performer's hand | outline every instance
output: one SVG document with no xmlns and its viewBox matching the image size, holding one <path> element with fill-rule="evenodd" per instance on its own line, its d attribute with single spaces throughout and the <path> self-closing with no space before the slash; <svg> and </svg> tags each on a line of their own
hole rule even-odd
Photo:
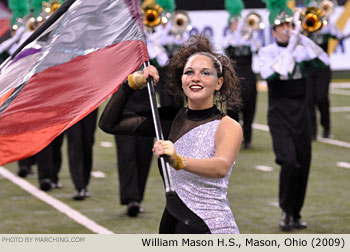
<svg viewBox="0 0 350 252">
<path fill-rule="evenodd" d="M 174 144 L 170 141 L 169 141 L 160 140 L 155 143 L 153 148 L 152 151 L 159 157 L 162 155 L 167 155 L 169 158 L 169 162 L 171 166 L 177 170 L 183 169 L 184 167 L 183 161 L 181 157 L 181 156 L 178 155 L 175 149 Z"/>
<path fill-rule="evenodd" d="M 152 76 L 155 84 L 159 81 L 159 75 L 157 70 L 154 66 L 150 65 L 144 69 L 136 72 L 128 76 L 128 82 L 130 87 L 135 90 L 138 89 L 144 88 L 147 84 L 147 78 L 150 76 Z"/>
<path fill-rule="evenodd" d="M 24 26 L 20 26 L 16 31 L 14 35 L 13 36 L 14 39 L 16 40 L 20 39 L 21 35 L 25 32 L 25 28 Z"/>
<path fill-rule="evenodd" d="M 287 50 L 290 52 L 292 52 L 295 48 L 298 43 L 299 43 L 300 39 L 300 33 L 296 30 L 290 29 L 289 31 L 290 37 L 288 43 Z"/>
</svg>

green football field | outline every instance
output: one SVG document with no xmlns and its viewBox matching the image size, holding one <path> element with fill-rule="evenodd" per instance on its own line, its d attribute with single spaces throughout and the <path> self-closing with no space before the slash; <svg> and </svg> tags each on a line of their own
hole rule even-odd
<svg viewBox="0 0 350 252">
<path fill-rule="evenodd" d="M 74 190 L 68 170 L 66 139 L 63 148 L 64 160 L 60 175 L 64 187 L 45 193 L 37 190 L 38 183 L 36 175 L 36 166 L 34 176 L 23 180 L 16 176 L 17 164 L 13 163 L 0 167 L 0 233 L 7 234 L 50 233 L 54 234 L 71 233 L 121 233 L 125 234 L 138 233 L 158 233 L 158 227 L 165 202 L 165 195 L 160 175 L 154 158 L 147 184 L 144 202 L 145 213 L 136 218 L 129 218 L 126 214 L 126 207 L 120 205 L 115 149 L 115 144 L 112 136 L 97 129 L 94 150 L 94 167 L 89 189 L 93 196 L 85 201 L 72 201 Z M 313 143 L 312 164 L 307 193 L 301 216 L 309 223 L 308 229 L 291 231 L 292 233 L 339 234 L 350 233 L 350 82 L 343 84 L 339 83 L 331 89 L 332 125 L 331 139 L 336 141 L 325 142 L 321 139 Z M 241 149 L 230 179 L 228 195 L 232 210 L 241 232 L 245 234 L 271 234 L 280 233 L 278 226 L 280 211 L 277 198 L 279 168 L 274 162 L 274 157 L 271 147 L 271 138 L 266 128 L 267 92 L 262 90 L 258 94 L 258 100 L 253 135 L 253 149 L 249 150 Z"/>
</svg>

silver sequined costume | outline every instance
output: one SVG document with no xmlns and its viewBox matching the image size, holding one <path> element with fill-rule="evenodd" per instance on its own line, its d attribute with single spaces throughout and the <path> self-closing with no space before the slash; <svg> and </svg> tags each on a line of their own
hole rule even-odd
<svg viewBox="0 0 350 252">
<path fill-rule="evenodd" d="M 177 171 L 171 168 L 171 173 L 175 190 L 182 201 L 196 214 L 206 223 L 212 233 L 240 233 L 237 226 L 226 197 L 229 179 L 232 171 L 232 166 L 227 174 L 224 178 L 210 178 L 204 177 L 182 170 Z M 220 120 L 216 120 L 197 126 L 185 134 L 174 143 L 175 148 L 179 155 L 188 158 L 194 158 L 198 159 L 207 158 L 212 158 L 215 154 L 215 136 Z"/>
</svg>

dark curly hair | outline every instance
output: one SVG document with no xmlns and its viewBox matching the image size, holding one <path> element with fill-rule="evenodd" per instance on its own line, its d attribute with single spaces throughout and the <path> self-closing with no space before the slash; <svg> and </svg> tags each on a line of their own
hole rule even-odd
<svg viewBox="0 0 350 252">
<path fill-rule="evenodd" d="M 238 83 L 238 78 L 233 66 L 235 65 L 230 59 L 223 55 L 215 52 L 213 47 L 209 41 L 208 38 L 202 35 L 192 35 L 189 39 L 175 54 L 169 61 L 166 67 L 167 81 L 166 81 L 169 93 L 179 100 L 183 99 L 185 95 L 182 89 L 182 84 L 181 80 L 184 68 L 190 56 L 198 53 L 205 55 L 210 54 L 215 57 L 210 57 L 217 72 L 219 77 L 223 77 L 224 80 L 221 89 L 214 94 L 216 103 L 220 104 L 222 110 L 224 103 L 229 109 L 239 108 L 241 105 L 240 91 Z M 216 60 L 216 59 L 220 61 L 222 68 L 221 72 L 220 65 Z"/>
</svg>

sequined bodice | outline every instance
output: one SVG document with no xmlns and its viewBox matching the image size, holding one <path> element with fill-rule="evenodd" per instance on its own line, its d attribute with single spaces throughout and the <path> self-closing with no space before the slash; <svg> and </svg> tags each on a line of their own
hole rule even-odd
<svg viewBox="0 0 350 252">
<path fill-rule="evenodd" d="M 224 178 L 211 178 L 203 177 L 183 170 L 177 171 L 171 168 L 171 173 L 175 189 L 181 200 L 195 213 L 204 220 L 212 233 L 239 233 L 238 229 L 233 216 L 226 195 L 227 195 L 228 181 L 232 170 L 232 166 L 230 170 Z M 177 140 L 174 144 L 178 154 L 184 157 L 200 159 L 213 157 L 215 154 L 215 136 L 220 120 L 214 120 L 198 126 L 194 128 Z"/>
</svg>

